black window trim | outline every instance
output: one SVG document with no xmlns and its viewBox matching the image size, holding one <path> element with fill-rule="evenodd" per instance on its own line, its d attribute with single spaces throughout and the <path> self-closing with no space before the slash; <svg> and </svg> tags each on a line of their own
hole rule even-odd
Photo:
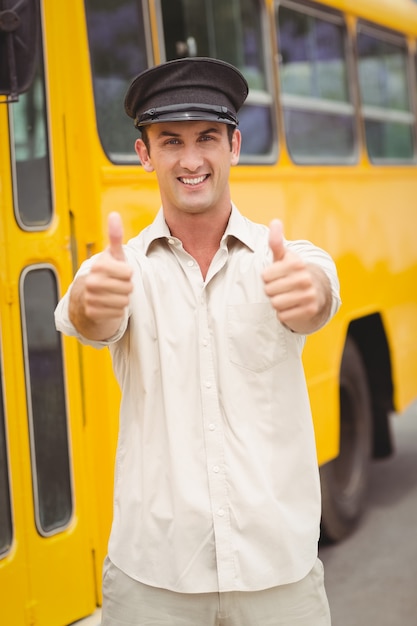
<svg viewBox="0 0 417 626">
<path fill-rule="evenodd" d="M 59 298 L 59 276 L 55 267 L 49 263 L 34 263 L 24 267 L 19 278 L 19 285 L 21 328 L 24 368 L 26 398 L 27 414 L 27 420 L 29 428 L 30 450 L 30 463 L 32 479 L 33 500 L 36 528 L 40 536 L 47 538 L 61 533 L 70 527 L 75 516 L 75 497 L 70 424 L 66 379 L 67 381 L 64 353 L 61 335 L 60 339 L 62 350 L 62 359 L 65 407 L 66 421 L 68 440 L 69 478 L 69 482 L 71 498 L 71 514 L 65 524 L 57 527 L 49 531 L 44 529 L 42 525 L 39 509 L 39 500 L 38 479 L 36 462 L 35 438 L 34 431 L 30 373 L 28 353 L 27 332 L 25 310 L 24 285 L 25 279 L 31 272 L 45 269 L 51 271 L 54 276 Z"/>
</svg>

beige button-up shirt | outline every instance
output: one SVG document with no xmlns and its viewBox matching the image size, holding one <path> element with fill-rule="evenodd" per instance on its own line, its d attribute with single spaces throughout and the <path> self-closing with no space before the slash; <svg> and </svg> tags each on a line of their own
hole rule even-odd
<svg viewBox="0 0 417 626">
<path fill-rule="evenodd" d="M 134 289 L 125 321 L 116 336 L 103 343 L 80 341 L 99 347 L 108 345 L 112 355 L 115 374 L 122 390 L 114 495 L 114 518 L 109 545 L 109 558 L 128 575 L 148 585 L 189 593 L 263 589 L 299 580 L 309 572 L 316 560 L 321 508 L 319 479 L 313 428 L 301 357 L 305 337 L 290 331 L 280 324 L 264 290 L 261 272 L 272 260 L 268 242 L 268 228 L 245 219 L 234 206 L 228 225 L 204 282 L 197 263 L 182 247 L 181 241 L 171 236 L 161 211 L 153 223 L 125 246 L 125 256 L 134 269 Z M 339 306 L 338 281 L 334 264 L 326 253 L 306 241 L 285 243 L 307 260 L 319 264 L 329 276 L 333 292 L 333 314 Z M 67 315 L 68 293 L 56 309 L 56 327 L 66 334 L 78 336 Z M 91 259 L 79 269 L 83 274 L 89 270 Z"/>
</svg>

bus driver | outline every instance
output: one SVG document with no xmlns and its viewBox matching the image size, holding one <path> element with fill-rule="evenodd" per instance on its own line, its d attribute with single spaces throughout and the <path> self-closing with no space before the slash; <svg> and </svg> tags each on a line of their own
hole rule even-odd
<svg viewBox="0 0 417 626">
<path fill-rule="evenodd" d="M 144 71 L 131 83 L 124 106 L 142 133 L 135 146 L 144 170 L 157 174 L 162 206 L 153 223 L 124 246 L 121 218 L 116 212 L 109 216 L 109 247 L 83 264 L 56 311 L 57 329 L 95 347 L 109 346 L 122 395 L 116 465 L 113 524 L 104 568 L 102 626 L 130 625 L 211 626 L 329 626 L 330 616 L 323 580 L 323 567 L 317 556 L 321 508 L 319 479 L 313 427 L 301 356 L 306 334 L 319 330 L 339 307 L 338 281 L 334 263 L 325 252 L 306 241 L 285 241 L 280 220 L 273 220 L 269 227 L 246 220 L 231 201 L 229 169 L 238 163 L 241 142 L 237 113 L 248 93 L 248 85 L 239 71 L 227 63 L 207 58 L 174 60 Z"/>
</svg>

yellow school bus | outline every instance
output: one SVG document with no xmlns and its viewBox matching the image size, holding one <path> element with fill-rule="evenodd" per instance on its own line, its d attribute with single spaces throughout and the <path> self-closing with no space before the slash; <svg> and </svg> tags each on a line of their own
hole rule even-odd
<svg viewBox="0 0 417 626">
<path fill-rule="evenodd" d="M 186 56 L 211 56 L 231 62 L 243 72 L 250 86 L 250 95 L 239 117 L 243 140 L 241 163 L 232 170 L 232 199 L 247 217 L 267 224 L 274 216 L 283 219 L 287 239 L 307 238 L 327 250 L 337 262 L 344 305 L 329 326 L 307 339 L 304 359 L 314 419 L 323 491 L 323 535 L 336 542 L 352 531 L 365 505 L 368 461 L 391 453 L 393 445 L 390 429 L 390 412 L 403 410 L 417 395 L 417 149 L 417 4 L 410 0 L 89 0 L 0 0 L 0 425 L 0 624 L 15 626 L 63 626 L 93 612 L 101 600 L 101 571 L 112 515 L 113 463 L 117 436 L 119 395 L 107 350 L 95 351 L 55 332 L 53 310 L 82 261 L 105 246 L 107 215 L 115 209 L 122 214 L 127 240 L 152 221 L 160 203 L 155 177 L 142 170 L 133 148 L 137 132 L 123 110 L 123 97 L 132 78 L 144 69 L 165 60 Z"/>
</svg>

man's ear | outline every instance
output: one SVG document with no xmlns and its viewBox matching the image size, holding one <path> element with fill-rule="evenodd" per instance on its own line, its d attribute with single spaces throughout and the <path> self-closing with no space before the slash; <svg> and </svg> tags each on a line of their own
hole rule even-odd
<svg viewBox="0 0 417 626">
<path fill-rule="evenodd" d="M 153 172 L 154 170 L 153 166 L 151 162 L 148 150 L 143 140 L 138 138 L 135 143 L 135 150 L 145 171 L 149 172 Z"/>
<path fill-rule="evenodd" d="M 239 161 L 241 145 L 241 133 L 239 129 L 235 129 L 232 139 L 231 161 L 231 165 L 237 165 Z"/>
</svg>

